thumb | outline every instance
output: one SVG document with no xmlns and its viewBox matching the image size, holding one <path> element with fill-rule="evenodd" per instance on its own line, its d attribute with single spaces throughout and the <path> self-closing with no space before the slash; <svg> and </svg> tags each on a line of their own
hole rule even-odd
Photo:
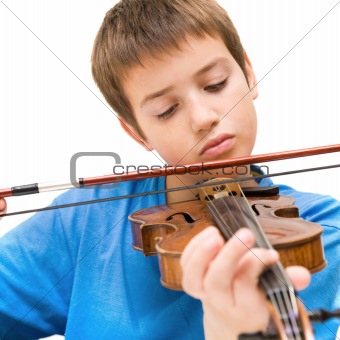
<svg viewBox="0 0 340 340">
<path fill-rule="evenodd" d="M 309 271 L 304 267 L 300 266 L 291 266 L 286 268 L 286 271 L 289 277 L 292 282 L 294 287 L 296 290 L 300 290 L 306 288 L 309 284 L 311 279 L 311 275 Z"/>
</svg>

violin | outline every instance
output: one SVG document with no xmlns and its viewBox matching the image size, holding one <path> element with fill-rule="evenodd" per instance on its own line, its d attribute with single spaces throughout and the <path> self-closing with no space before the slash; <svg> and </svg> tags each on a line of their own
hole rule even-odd
<svg viewBox="0 0 340 340">
<path fill-rule="evenodd" d="M 221 185 L 214 184 L 211 188 L 207 187 L 204 192 L 200 190 L 200 200 L 168 204 L 146 208 L 132 213 L 129 217 L 132 232 L 133 248 L 143 252 L 145 256 L 158 255 L 161 275 L 161 282 L 165 287 L 176 290 L 181 290 L 182 273 L 179 261 L 183 250 L 192 238 L 206 227 L 216 224 L 206 205 L 206 195 L 210 198 L 217 193 L 225 192 L 227 186 L 220 180 Z M 259 187 L 257 188 L 244 188 L 243 192 L 261 226 L 266 234 L 271 245 L 279 252 L 281 262 L 284 267 L 295 265 L 305 266 L 312 273 L 318 272 L 326 266 L 321 238 L 322 229 L 320 225 L 299 218 L 299 209 L 294 205 L 294 198 L 287 196 L 278 195 L 278 187 Z M 230 234 L 223 234 L 226 241 L 235 231 Z M 240 189 L 236 188 L 238 196 L 242 195 Z"/>
<path fill-rule="evenodd" d="M 208 182 L 211 186 L 199 190 L 200 201 L 191 201 L 146 208 L 133 213 L 129 217 L 131 224 L 133 239 L 133 247 L 137 250 L 143 251 L 145 255 L 158 255 L 161 277 L 161 282 L 165 287 L 177 290 L 181 289 L 181 282 L 182 274 L 179 262 L 182 252 L 187 244 L 192 238 L 206 227 L 216 225 L 226 240 L 233 236 L 237 230 L 244 226 L 251 229 L 255 235 L 256 241 L 256 246 L 267 248 L 275 247 L 280 254 L 281 261 L 284 266 L 293 265 L 301 265 L 307 267 L 312 273 L 321 270 L 326 264 L 323 253 L 321 238 L 322 229 L 320 225 L 299 219 L 298 208 L 293 205 L 294 201 L 291 197 L 278 195 L 278 187 L 260 188 L 247 188 L 243 191 L 236 183 L 226 185 L 219 178 Z M 280 262 L 266 269 L 260 278 L 260 284 L 266 293 L 269 308 L 272 319 L 266 331 L 249 337 L 253 339 L 268 338 L 293 340 L 298 339 L 313 339 L 313 334 L 307 313 L 300 302 L 296 297 L 293 287 Z"/>
</svg>

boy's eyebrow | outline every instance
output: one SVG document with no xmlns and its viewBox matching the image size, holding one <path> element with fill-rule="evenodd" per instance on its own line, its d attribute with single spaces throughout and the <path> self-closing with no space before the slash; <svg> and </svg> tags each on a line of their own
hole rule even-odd
<svg viewBox="0 0 340 340">
<path fill-rule="evenodd" d="M 171 91 L 173 88 L 173 86 L 169 86 L 159 91 L 152 93 L 148 95 L 144 98 L 143 99 L 141 103 L 141 107 L 142 107 L 148 102 L 156 98 L 164 95 Z"/>
<path fill-rule="evenodd" d="M 227 67 L 230 63 L 228 59 L 224 57 L 218 57 L 203 67 L 195 73 L 194 77 L 197 78 L 203 75 L 208 72 L 218 64 L 223 64 Z M 141 101 L 141 105 L 140 106 L 142 107 L 148 102 L 158 97 L 160 97 L 170 92 L 175 87 L 171 86 L 169 86 L 159 91 L 152 93 L 148 95 Z"/>
<path fill-rule="evenodd" d="M 217 65 L 219 64 L 223 64 L 227 67 L 230 63 L 230 62 L 227 58 L 223 57 L 219 57 L 213 60 L 202 68 L 196 72 L 195 76 L 196 78 L 201 76 L 208 72 Z"/>
</svg>

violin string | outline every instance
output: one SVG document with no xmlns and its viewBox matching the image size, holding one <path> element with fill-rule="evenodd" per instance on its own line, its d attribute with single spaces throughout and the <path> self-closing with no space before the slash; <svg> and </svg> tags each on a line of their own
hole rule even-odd
<svg viewBox="0 0 340 340">
<path fill-rule="evenodd" d="M 293 336 L 293 339 L 295 340 L 301 339 L 301 331 L 298 325 L 296 316 L 298 316 L 294 310 L 293 303 L 295 299 L 295 296 L 289 298 L 287 295 L 290 292 L 284 286 L 278 288 L 270 289 L 269 286 L 266 290 L 270 296 L 270 299 L 274 307 L 277 308 L 277 314 L 280 315 L 280 318 L 284 325 L 284 328 L 286 332 L 286 335 L 290 337 Z M 269 285 L 265 277 L 262 282 L 264 286 Z"/>
<path fill-rule="evenodd" d="M 290 301 L 285 293 L 285 289 L 288 284 L 286 279 L 281 287 L 282 279 L 278 278 L 278 275 L 274 273 L 274 269 L 270 268 L 271 273 L 274 275 L 275 279 L 278 279 L 280 285 L 278 289 L 274 286 L 276 285 L 273 279 L 271 284 L 267 283 L 267 290 L 266 288 L 267 295 L 275 309 L 280 317 L 281 322 L 284 324 L 284 328 L 286 333 L 291 330 L 294 336 L 294 340 L 299 340 L 301 336 L 295 337 L 296 323 L 294 323 L 295 320 L 290 318 L 291 312 L 290 314 L 291 306 Z M 254 229 L 250 223 L 245 223 L 251 230 L 256 231 L 256 238 L 259 243 L 259 237 L 262 237 L 262 239 L 267 239 L 263 234 L 262 229 L 257 222 Z M 242 200 L 243 208 L 249 208 L 247 212 L 249 217 L 252 216 L 251 222 L 252 221 L 256 222 L 254 215 L 247 202 L 245 197 L 239 199 Z M 235 196 L 231 196 L 231 198 L 236 204 L 240 211 L 245 210 L 241 208 L 239 201 Z M 267 244 L 267 248 L 272 248 L 268 242 L 261 242 Z M 266 281 L 266 277 L 262 276 L 261 281 Z M 227 202 L 223 201 L 225 206 L 227 206 Z M 275 268 L 281 268 L 276 265 L 275 264 Z M 285 277 L 281 272 L 281 276 L 284 278 Z M 244 214 L 240 215 L 244 217 Z M 238 222 L 238 228 L 240 225 Z"/>
<path fill-rule="evenodd" d="M 281 288 L 278 292 L 275 288 L 273 281 L 270 285 L 268 282 L 267 286 L 266 293 L 272 304 L 280 317 L 281 322 L 283 322 L 284 328 L 286 331 L 290 328 L 287 320 L 284 316 L 289 314 L 285 308 L 287 301 L 283 301 L 281 294 Z M 247 227 L 256 233 L 256 240 L 258 244 L 260 236 L 263 239 L 265 239 L 264 235 L 260 235 L 262 234 L 257 232 L 262 230 L 258 224 L 255 229 L 251 227 L 253 226 L 245 221 L 245 227 Z M 244 214 L 241 214 L 243 210 L 240 205 L 240 201 L 233 195 L 231 195 L 231 199 L 233 200 L 240 212 L 240 216 L 244 216 Z M 251 221 L 256 221 L 252 211 L 249 206 L 248 202 L 242 201 L 243 205 L 243 209 L 249 207 L 248 212 L 252 217 Z M 223 199 L 224 207 L 229 210 L 227 203 Z M 267 244 L 267 248 L 272 248 L 269 242 L 261 242 Z M 269 268 L 269 269 L 276 279 L 277 279 L 273 269 Z M 266 277 L 262 276 L 260 281 L 266 281 Z M 238 230 L 241 226 L 238 221 Z M 246 199 L 243 195 L 243 199 L 246 200 Z M 288 284 L 285 281 L 284 285 Z M 229 191 L 229 195 L 230 194 L 230 190 L 228 186 Z M 235 217 L 234 220 L 238 220 Z M 239 198 L 242 200 L 242 197 Z"/>
<path fill-rule="evenodd" d="M 274 275 L 276 281 L 277 280 L 278 287 L 272 289 L 273 295 L 275 300 L 271 299 L 272 303 L 279 309 L 281 315 L 287 331 L 290 330 L 294 335 L 296 339 L 300 339 L 301 337 L 300 329 L 298 323 L 298 319 L 300 318 L 299 311 L 297 307 L 297 298 L 294 290 L 290 280 L 287 275 L 281 263 L 279 262 L 274 265 L 270 270 Z M 260 226 L 260 233 L 261 237 L 265 237 L 263 229 Z M 263 277 L 264 282 L 266 282 L 266 278 Z M 272 248 L 271 244 L 269 248 Z"/>
<path fill-rule="evenodd" d="M 269 284 L 264 276 L 263 279 L 262 277 L 263 283 L 266 288 L 267 295 L 279 316 L 282 323 L 283 321 L 285 330 L 289 330 L 289 334 L 293 335 L 295 340 L 301 340 L 300 330 L 295 317 L 297 310 L 295 312 L 294 310 L 291 298 L 295 299 L 295 295 L 290 293 L 290 299 L 287 295 L 288 282 L 284 282 L 284 287 L 276 288 L 273 289 L 273 284 Z M 222 200 L 224 210 L 227 211 L 228 216 L 232 221 L 232 223 L 227 223 L 225 217 L 224 219 L 214 200 L 210 200 L 210 196 L 206 195 L 208 197 L 210 204 L 214 211 L 214 215 L 218 217 L 222 223 L 221 225 L 224 227 L 225 231 L 229 232 L 229 236 L 233 235 L 235 231 L 232 230 L 230 224 L 235 225 L 238 231 L 241 227 L 240 219 L 236 219 L 236 211 L 232 211 L 226 201 L 222 198 L 219 200 Z M 226 186 L 229 196 L 229 198 L 233 200 L 240 213 L 239 216 L 245 216 L 241 213 L 243 210 L 240 205 L 229 186 Z M 248 202 L 246 202 L 245 206 L 250 212 L 252 217 L 254 218 L 253 213 L 249 206 Z M 286 275 L 280 275 L 284 278 Z M 270 243 L 268 248 L 271 248 Z M 275 274 L 272 270 L 273 275 L 275 276 Z M 263 232 L 260 227 L 260 231 Z M 264 238 L 264 235 L 260 236 Z M 289 293 L 290 289 L 288 289 Z"/>
<path fill-rule="evenodd" d="M 274 309 L 276 313 L 276 315 L 280 316 L 280 321 L 282 322 L 285 334 L 289 339 L 296 340 L 301 340 L 301 335 L 300 330 L 296 322 L 296 319 L 291 315 L 290 311 L 292 310 L 289 301 L 284 298 L 282 298 L 281 294 L 284 295 L 285 293 L 283 288 L 277 289 L 273 289 L 264 277 L 261 282 L 265 288 L 266 293 L 267 291 L 267 296 L 271 302 Z"/>
<path fill-rule="evenodd" d="M 228 238 L 229 238 L 234 235 L 235 231 L 232 227 L 236 227 L 237 231 L 241 228 L 240 224 L 236 218 L 235 214 L 232 213 L 230 208 L 228 204 L 222 199 L 224 198 L 220 198 L 220 200 L 223 200 L 223 207 L 225 211 L 228 216 L 228 219 L 232 220 L 232 223 L 228 223 L 225 218 L 223 218 L 221 213 L 217 206 L 216 201 L 216 199 L 210 199 L 210 195 L 206 195 L 207 198 L 208 196 L 210 206 L 208 207 L 212 208 L 214 217 L 219 219 L 221 223 L 218 224 L 219 228 L 223 227 L 224 234 L 228 233 Z M 276 302 L 269 290 L 269 284 L 267 284 L 263 287 L 265 288 L 267 292 L 267 296 L 271 301 L 273 305 L 276 305 Z M 231 197 L 231 191 L 227 185 L 229 197 L 230 196 Z M 238 238 L 244 245 L 250 251 L 253 253 L 251 249 L 247 246 Z M 232 194 L 232 196 L 236 202 L 237 204 L 236 200 Z M 276 310 L 278 309 L 277 307 Z"/>
<path fill-rule="evenodd" d="M 284 325 L 284 328 L 288 334 L 293 334 L 295 339 L 300 339 L 301 337 L 296 318 L 298 316 L 298 312 L 294 290 L 288 277 L 281 264 L 282 263 L 277 263 L 268 269 L 267 269 L 273 275 L 268 277 L 264 275 L 261 278 L 261 284 L 267 284 L 266 292 L 268 292 L 270 301 L 280 316 L 280 319 Z M 251 229 L 256 231 L 257 238 L 267 239 L 262 228 L 254 217 L 254 225 Z M 249 213 L 253 214 L 253 212 L 245 198 L 244 205 L 249 211 Z M 267 248 L 272 249 L 272 246 L 266 242 Z M 271 282 L 267 281 L 267 279 L 271 279 Z M 263 241 L 261 245 L 263 248 Z"/>
<path fill-rule="evenodd" d="M 286 323 L 282 309 L 282 302 L 280 299 L 276 299 L 276 295 L 274 293 L 273 289 L 270 284 L 264 276 L 261 281 L 266 292 L 266 294 L 269 300 L 270 300 L 275 312 L 276 312 L 276 315 L 280 316 L 280 320 L 283 324 L 286 335 L 286 336 L 290 336 L 287 334 L 288 326 Z"/>
<path fill-rule="evenodd" d="M 292 310 L 292 298 L 295 299 L 295 295 L 291 296 L 289 300 L 286 288 L 290 291 L 289 287 L 290 285 L 290 281 L 283 271 L 282 266 L 275 264 L 273 268 L 268 268 L 278 282 L 280 283 L 278 290 L 275 287 L 275 283 L 270 284 L 267 290 L 272 304 L 276 307 L 279 312 L 280 318 L 284 325 L 285 330 L 292 330 L 293 335 L 296 340 L 300 339 L 299 330 L 297 334 L 298 327 L 295 319 L 290 311 Z M 261 241 L 261 246 L 266 245 L 268 249 L 272 249 L 271 243 L 267 242 L 267 239 L 262 228 L 257 221 L 251 208 L 249 204 L 244 195 L 238 199 L 232 194 L 232 199 L 236 204 L 240 211 L 245 210 L 241 208 L 240 203 L 242 202 L 243 206 L 247 211 L 247 215 L 243 214 L 240 216 L 247 216 L 252 217 L 250 221 L 254 223 L 252 224 L 244 223 L 254 232 L 256 232 L 256 237 L 258 243 L 260 237 L 266 242 Z M 280 271 L 280 276 L 274 272 L 275 269 Z M 263 275 L 261 280 L 267 281 Z M 223 199 L 225 206 L 227 205 Z"/>
</svg>

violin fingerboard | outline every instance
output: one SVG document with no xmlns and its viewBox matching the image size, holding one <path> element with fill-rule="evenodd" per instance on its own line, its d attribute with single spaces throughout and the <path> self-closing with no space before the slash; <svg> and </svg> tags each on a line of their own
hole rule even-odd
<svg viewBox="0 0 340 340">
<path fill-rule="evenodd" d="M 272 308 L 276 327 L 282 329 L 287 339 L 290 340 L 304 339 L 301 330 L 301 324 L 294 290 L 288 277 L 280 262 L 270 267 L 266 267 L 260 278 L 260 285 L 263 289 Z M 211 213 L 216 224 L 225 238 L 229 239 L 241 228 L 249 228 L 254 233 L 256 241 L 256 246 L 269 249 L 272 248 L 263 230 L 249 204 L 246 198 L 241 196 L 223 196 L 225 197 L 216 198 L 208 203 L 207 206 Z M 273 332 L 269 330 L 268 335 Z M 257 257 L 261 263 L 261 258 Z"/>
</svg>

